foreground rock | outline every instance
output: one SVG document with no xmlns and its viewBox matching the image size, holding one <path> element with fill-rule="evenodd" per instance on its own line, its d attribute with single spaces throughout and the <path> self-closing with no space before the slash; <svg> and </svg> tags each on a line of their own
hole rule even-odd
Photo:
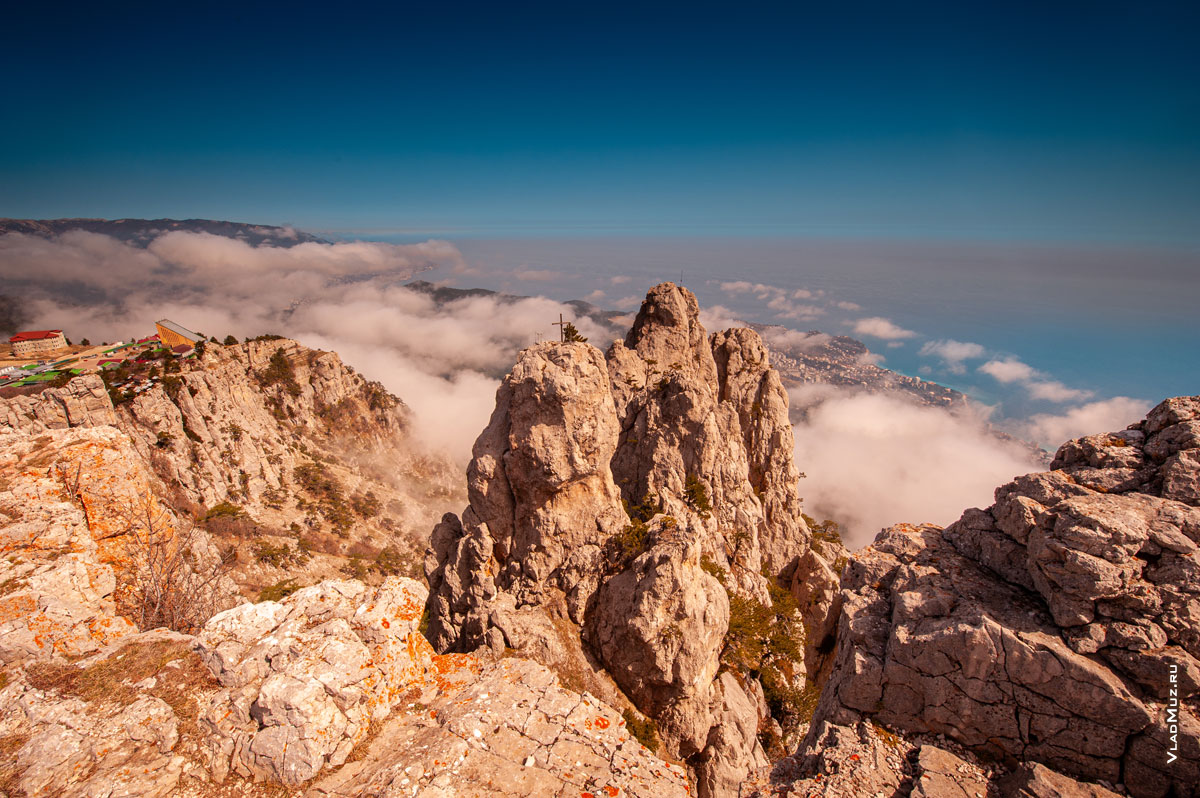
<svg viewBox="0 0 1200 798">
<path fill-rule="evenodd" d="M 733 795 L 747 773 L 767 763 L 758 733 L 773 726 L 763 687 L 748 674 L 764 663 L 734 663 L 742 675 L 717 677 L 733 605 L 744 615 L 751 606 L 769 607 L 792 587 L 814 632 L 808 652 L 790 660 L 771 684 L 781 691 L 800 690 L 821 665 L 818 649 L 832 626 L 839 544 L 816 552 L 800 509 L 786 394 L 757 334 L 744 328 L 709 335 L 700 323 L 694 295 L 666 282 L 650 291 L 625 341 L 613 343 L 606 355 L 585 343 L 547 343 L 525 350 L 497 393 L 496 411 L 476 443 L 468 471 L 469 505 L 460 518 L 448 514 L 434 531 L 425 567 L 430 585 L 430 640 L 439 651 L 514 650 L 572 675 L 610 701 L 631 704 L 655 721 L 666 751 L 694 769 L 701 795 Z"/>
<path fill-rule="evenodd" d="M 395 577 L 376 589 L 355 581 L 325 582 L 277 602 L 243 605 L 215 616 L 197 637 L 163 631 L 131 634 L 77 665 L 43 657 L 6 672 L 7 684 L 0 691 L 0 784 L 8 794 L 83 796 L 110 795 L 278 795 L 283 787 L 308 796 L 630 795 L 651 798 L 683 798 L 689 791 L 685 769 L 659 760 L 628 733 L 621 715 L 595 698 L 565 690 L 545 667 L 517 658 L 488 663 L 468 655 L 437 655 L 416 629 L 426 592 L 414 581 Z"/>
<path fill-rule="evenodd" d="M 342 765 L 356 744 L 366 737 L 371 726 L 386 718 L 398 697 L 413 686 L 422 684 L 431 666 L 432 649 L 417 631 L 425 595 L 424 588 L 411 580 L 394 577 L 375 590 L 356 581 L 328 582 L 298 591 L 283 602 L 245 604 L 213 617 L 199 635 L 199 653 L 224 688 L 213 698 L 201 716 L 215 780 L 221 781 L 230 770 L 243 777 L 296 785 L 312 778 L 326 765 Z"/>
<path fill-rule="evenodd" d="M 80 375 L 62 387 L 0 401 L 0 428 L 36 437 L 59 429 L 115 427 L 126 434 L 143 468 L 151 472 L 174 510 L 193 516 L 220 505 L 236 510 L 247 523 L 272 533 L 271 546 L 295 549 L 306 536 L 305 548 L 331 556 L 354 555 L 369 562 L 384 547 L 398 549 L 408 572 L 417 573 L 430 527 L 446 508 L 461 502 L 461 477 L 444 457 L 428 453 L 411 437 L 409 409 L 378 383 L 367 381 L 333 353 L 310 349 L 293 340 L 269 337 L 229 346 L 208 343 L 198 359 L 144 363 L 110 374 L 111 394 L 98 374 Z M 252 594 L 282 578 L 298 575 L 262 572 L 246 566 L 236 573 Z M 328 569 L 313 567 L 321 576 L 336 573 L 338 562 Z M 147 382 L 146 376 L 161 369 L 164 373 Z M 121 392 L 137 385 L 137 394 Z"/>
<path fill-rule="evenodd" d="M 36 435 L 0 428 L 0 578 L 0 661 L 11 664 L 38 657 L 71 658 L 91 654 L 136 629 L 135 623 L 146 619 L 148 578 L 151 569 L 165 581 L 194 589 L 185 605 L 161 608 L 173 618 L 185 624 L 191 612 L 198 620 L 229 604 L 234 587 L 229 581 L 197 576 L 211 568 L 218 555 L 208 538 L 179 518 L 153 494 L 154 479 L 126 436 L 110 426 L 55 430 Z M 173 570 L 165 570 L 158 556 L 184 554 Z"/>
<path fill-rule="evenodd" d="M 1134 796 L 1196 795 L 1200 781 L 1200 725 L 1197 710 L 1200 676 L 1200 581 L 1195 558 L 1200 549 L 1200 502 L 1192 492 L 1195 455 L 1200 449 L 1200 397 L 1169 399 L 1128 430 L 1071 441 L 1060 449 L 1049 472 L 1024 476 L 996 490 L 996 503 L 986 510 L 970 510 L 949 528 L 898 526 L 884 531 L 872 546 L 855 556 L 844 573 L 836 660 L 805 749 L 819 751 L 823 734 L 869 717 L 903 732 L 942 734 L 979 753 L 1008 763 L 1035 762 L 1087 781 L 1121 784 Z M 1025 792 L 1039 795 L 1041 779 L 1031 776 Z"/>
<path fill-rule="evenodd" d="M 684 768 L 661 761 L 629 734 L 619 714 L 593 697 L 564 690 L 549 669 L 526 660 L 508 659 L 486 666 L 466 655 L 447 655 L 437 660 L 442 689 L 428 688 L 382 729 L 363 757 L 315 783 L 308 793 L 313 796 L 416 795 L 437 798 L 456 796 L 613 796 L 624 795 L 651 798 L 682 798 L 690 793 Z M 462 689 L 445 688 L 445 682 L 464 681 Z"/>
</svg>

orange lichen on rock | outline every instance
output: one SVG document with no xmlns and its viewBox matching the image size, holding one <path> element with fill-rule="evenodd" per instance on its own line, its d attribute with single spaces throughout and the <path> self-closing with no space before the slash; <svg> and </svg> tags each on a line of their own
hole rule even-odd
<svg viewBox="0 0 1200 798">
<path fill-rule="evenodd" d="M 482 672 L 482 664 L 478 658 L 472 655 L 453 653 L 433 656 L 434 680 L 439 690 L 446 692 L 457 691 L 471 682 Z"/>
</svg>

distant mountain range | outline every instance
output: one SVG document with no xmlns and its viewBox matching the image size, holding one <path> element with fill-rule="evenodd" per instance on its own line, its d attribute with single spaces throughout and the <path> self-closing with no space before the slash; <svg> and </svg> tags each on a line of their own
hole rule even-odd
<svg viewBox="0 0 1200 798">
<path fill-rule="evenodd" d="M 75 229 L 107 235 L 135 246 L 144 247 L 160 235 L 173 231 L 202 232 L 241 240 L 253 246 L 291 247 L 305 242 L 328 243 L 322 239 L 294 228 L 204 219 L 125 219 L 71 218 L 44 220 L 0 218 L 0 234 L 21 233 L 49 238 Z"/>
</svg>

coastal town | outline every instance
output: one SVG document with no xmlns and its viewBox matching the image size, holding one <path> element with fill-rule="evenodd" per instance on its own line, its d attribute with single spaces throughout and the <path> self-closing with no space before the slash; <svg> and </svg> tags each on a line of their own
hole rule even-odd
<svg viewBox="0 0 1200 798">
<path fill-rule="evenodd" d="M 160 373 L 168 370 L 168 363 L 177 364 L 180 360 L 195 357 L 196 346 L 205 340 L 204 336 L 168 319 L 156 321 L 154 334 L 127 342 L 123 341 L 93 345 L 86 339 L 72 345 L 61 329 L 18 332 L 8 339 L 8 352 L 0 352 L 0 388 L 36 388 L 41 386 L 61 384 L 80 374 L 99 372 L 106 375 L 114 375 L 121 371 L 145 373 L 134 387 L 113 382 L 113 387 L 140 392 L 160 378 Z"/>
</svg>

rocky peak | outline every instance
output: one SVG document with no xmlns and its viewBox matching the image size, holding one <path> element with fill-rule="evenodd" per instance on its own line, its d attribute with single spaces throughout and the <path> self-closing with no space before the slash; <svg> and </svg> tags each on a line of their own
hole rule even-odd
<svg viewBox="0 0 1200 798">
<path fill-rule="evenodd" d="M 727 795 L 750 768 L 766 762 L 756 735 L 769 718 L 762 687 L 747 675 L 717 677 L 732 609 L 772 605 L 772 585 L 805 597 L 805 619 L 818 635 L 829 631 L 836 579 L 830 566 L 840 552 L 813 553 L 800 509 L 786 394 L 757 333 L 742 329 L 709 335 L 700 322 L 696 297 L 686 289 L 666 282 L 651 289 L 625 341 L 612 343 L 606 355 L 586 343 L 547 343 L 524 350 L 501 386 L 489 425 L 477 440 L 468 474 L 470 504 L 459 518 L 449 514 L 436 529 L 427 559 L 431 640 L 439 650 L 514 649 L 557 668 L 575 670 L 593 692 L 632 706 L 658 722 L 666 752 L 691 764 L 702 795 Z M 788 665 L 787 689 L 799 690 L 819 666 L 816 639 L 801 660 Z"/>
<path fill-rule="evenodd" d="M 699 306 L 694 294 L 684 287 L 666 282 L 652 288 L 648 293 L 623 344 L 625 348 L 634 351 L 644 361 L 656 361 L 664 368 L 697 372 L 697 376 L 709 385 L 715 383 L 714 365 L 707 332 L 699 320 Z"/>
<path fill-rule="evenodd" d="M 1021 476 L 997 489 L 992 507 L 968 510 L 948 528 L 900 525 L 884 531 L 871 546 L 855 555 L 843 573 L 835 662 L 803 752 L 814 765 L 827 741 L 867 718 L 909 735 L 943 735 L 977 754 L 1006 763 L 1038 762 L 1076 778 L 1122 787 L 1135 797 L 1195 796 L 1200 777 L 1200 556 L 1200 396 L 1167 399 L 1129 429 L 1077 439 L 1059 448 L 1049 472 Z"/>
</svg>

